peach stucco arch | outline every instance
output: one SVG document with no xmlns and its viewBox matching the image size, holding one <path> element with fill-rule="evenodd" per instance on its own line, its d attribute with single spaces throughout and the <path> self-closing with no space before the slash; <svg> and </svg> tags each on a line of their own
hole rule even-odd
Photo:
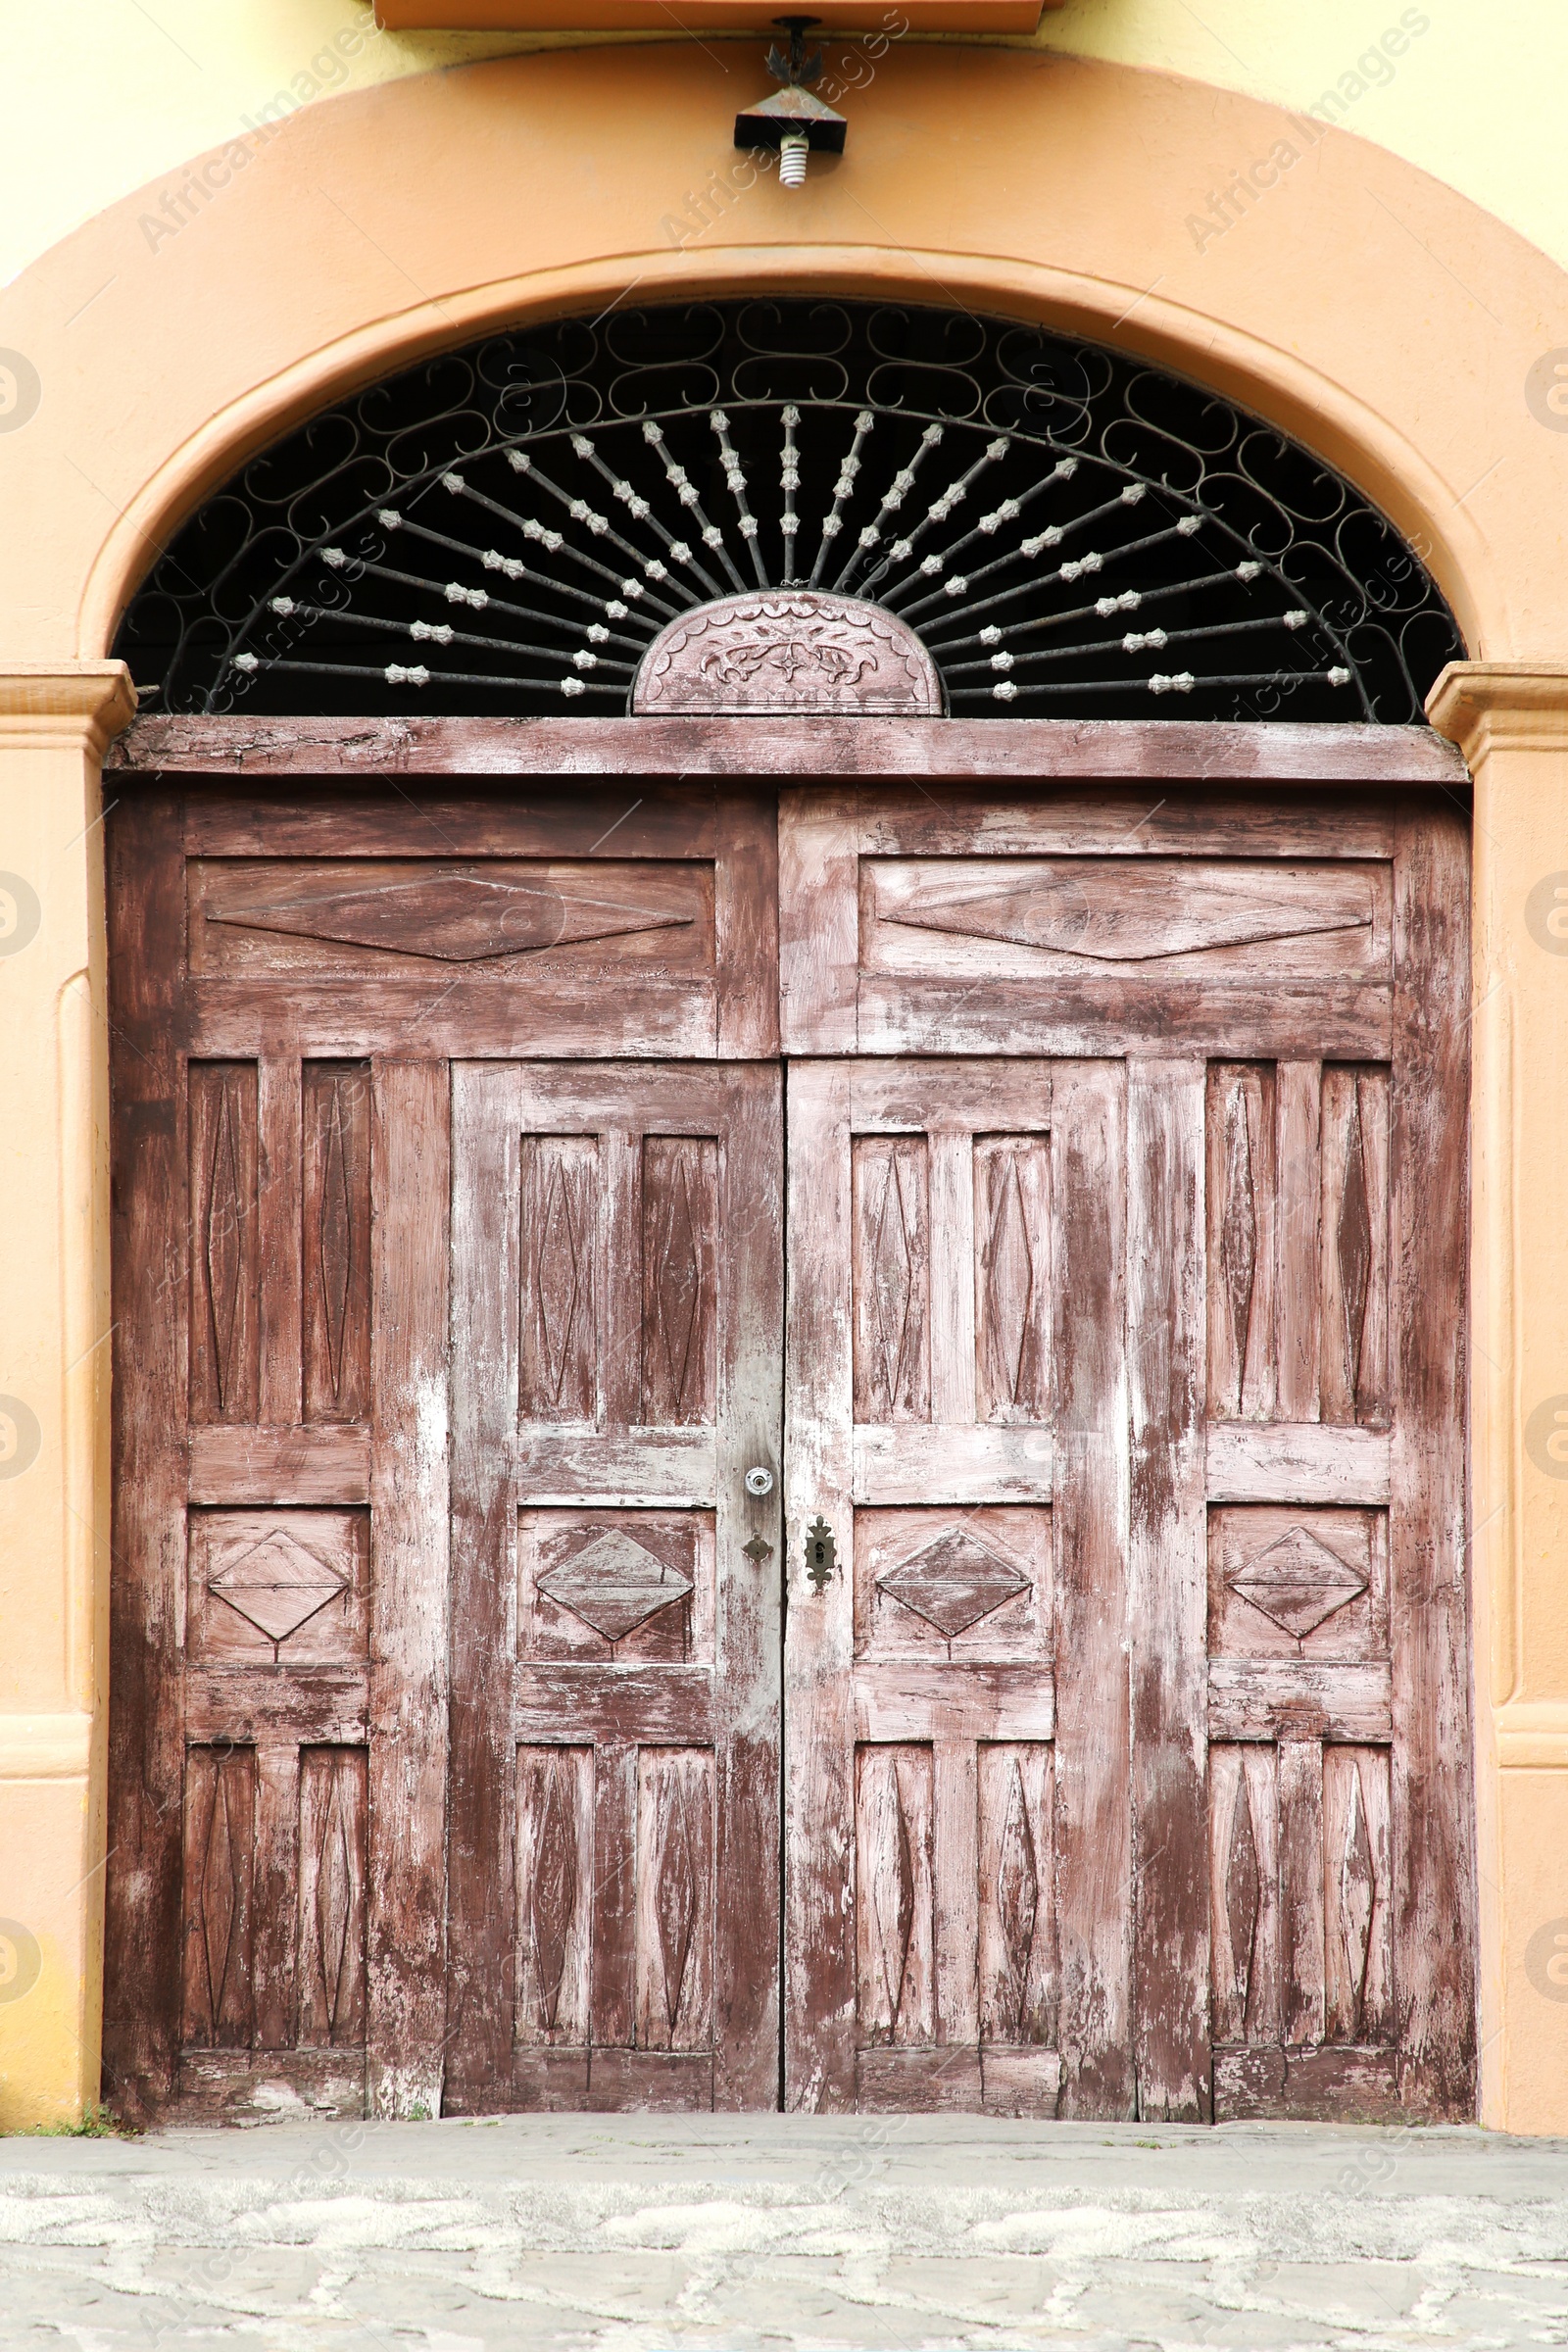
<svg viewBox="0 0 1568 2352">
<path fill-rule="evenodd" d="M 757 62 L 749 47 L 678 45 L 528 56 L 406 79 L 301 111 L 238 171 L 222 150 L 107 211 L 24 274 L 0 303 L 0 339 L 31 360 L 43 386 L 36 416 L 0 442 L 0 652 L 24 660 L 102 657 L 124 600 L 169 527 L 246 454 L 351 387 L 504 320 L 689 291 L 815 287 L 999 308 L 1049 318 L 1161 360 L 1261 411 L 1342 466 L 1417 541 L 1451 598 L 1472 652 L 1493 660 L 1552 656 L 1568 641 L 1568 579 L 1559 516 L 1568 487 L 1568 436 L 1544 429 L 1526 405 L 1525 376 L 1540 353 L 1568 337 L 1568 274 L 1487 213 L 1384 150 L 1291 119 L 1252 100 L 1167 75 L 1043 55 L 923 47 L 891 52 L 853 106 L 850 153 L 790 195 L 763 177 L 702 228 L 689 198 L 734 168 L 728 123 Z M 1222 235 L 1192 220 L 1283 139 L 1299 155 Z M 206 195 L 194 172 L 206 164 L 228 182 Z"/>
<path fill-rule="evenodd" d="M 1520 1430 L 1535 1400 L 1568 1395 L 1568 1101 L 1553 964 L 1527 937 L 1521 911 L 1534 879 L 1568 863 L 1568 436 L 1532 411 L 1525 382 L 1541 355 L 1568 345 L 1568 273 L 1494 218 L 1386 151 L 1196 81 L 1038 52 L 895 47 L 851 101 L 849 154 L 788 195 L 769 176 L 722 201 L 735 105 L 757 93 L 755 43 L 559 51 L 404 78 L 302 110 L 239 166 L 223 149 L 97 216 L 0 293 L 0 365 L 19 353 L 38 383 L 36 411 L 0 428 L 0 869 L 38 878 L 39 933 L 1 966 L 0 1095 L 10 1140 L 0 1166 L 0 1405 L 21 1396 L 40 1425 L 36 1470 L 0 1481 L 0 1831 L 10 1913 L 32 1923 L 43 1972 L 29 1998 L 0 2005 L 0 2125 L 71 2111 L 97 2090 L 107 1539 L 107 1062 L 97 757 L 129 704 L 106 658 L 119 613 L 174 525 L 245 457 L 347 391 L 496 324 L 692 292 L 840 291 L 988 308 L 1045 319 L 1158 360 L 1243 402 L 1338 465 L 1407 532 L 1451 599 L 1472 656 L 1442 706 L 1476 765 L 1475 1569 L 1486 2110 L 1492 2122 L 1568 2130 L 1568 2011 L 1532 1991 L 1531 1936 L 1568 1921 L 1568 1621 L 1557 1599 L 1568 1509 L 1523 1457 Z M 1241 174 L 1251 188 L 1224 231 L 1191 225 Z"/>
</svg>

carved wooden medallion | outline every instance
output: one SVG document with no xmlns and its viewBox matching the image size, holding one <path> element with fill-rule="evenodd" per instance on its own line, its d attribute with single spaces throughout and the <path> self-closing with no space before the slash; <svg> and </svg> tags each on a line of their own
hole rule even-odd
<svg viewBox="0 0 1568 2352">
<path fill-rule="evenodd" d="M 638 670 L 630 705 L 634 713 L 698 712 L 738 714 L 809 711 L 860 714 L 942 715 L 942 690 L 936 665 L 913 631 L 885 610 L 854 599 L 805 589 L 732 596 L 680 615 L 653 641 Z"/>
<path fill-rule="evenodd" d="M 954 1526 L 896 1569 L 877 1579 L 877 1588 L 934 1626 L 949 1642 L 1029 1588 L 1030 1580 L 961 1526 Z"/>
</svg>

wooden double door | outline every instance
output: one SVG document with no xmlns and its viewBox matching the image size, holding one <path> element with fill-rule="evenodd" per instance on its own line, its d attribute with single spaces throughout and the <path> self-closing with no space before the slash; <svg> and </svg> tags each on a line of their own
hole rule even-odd
<svg viewBox="0 0 1568 2352">
<path fill-rule="evenodd" d="M 107 2069 L 109 2095 L 139 2113 L 469 2112 L 516 2107 L 970 2108 L 1035 2116 L 1469 2115 L 1474 2062 L 1463 1416 L 1466 830 L 1408 742 L 1358 789 L 1231 789 L 1078 784 L 464 781 L 300 779 L 296 749 L 240 782 L 168 737 L 129 758 L 110 831 L 116 1248 L 116 1481 Z"/>
</svg>

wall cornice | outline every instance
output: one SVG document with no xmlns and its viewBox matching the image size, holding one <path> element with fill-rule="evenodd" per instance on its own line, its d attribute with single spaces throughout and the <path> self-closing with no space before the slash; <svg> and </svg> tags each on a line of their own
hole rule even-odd
<svg viewBox="0 0 1568 2352">
<path fill-rule="evenodd" d="M 15 663 L 0 669 L 0 750 L 78 750 L 100 760 L 109 742 L 135 717 L 136 698 L 127 667 L 116 660 L 71 663 Z"/>
<path fill-rule="evenodd" d="M 1430 724 L 1457 745 L 1472 771 L 1495 750 L 1559 754 L 1568 753 L 1568 663 L 1450 663 L 1441 674 L 1426 702 Z"/>
</svg>

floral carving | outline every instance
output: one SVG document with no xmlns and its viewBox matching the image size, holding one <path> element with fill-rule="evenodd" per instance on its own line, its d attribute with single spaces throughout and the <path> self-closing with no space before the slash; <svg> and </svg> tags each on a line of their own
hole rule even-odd
<svg viewBox="0 0 1568 2352">
<path fill-rule="evenodd" d="M 805 590 L 796 593 L 731 596 L 677 617 L 652 642 L 637 673 L 632 700 L 634 711 L 821 711 L 940 715 L 943 698 L 935 665 L 915 633 L 890 612 L 856 599 Z"/>
</svg>

